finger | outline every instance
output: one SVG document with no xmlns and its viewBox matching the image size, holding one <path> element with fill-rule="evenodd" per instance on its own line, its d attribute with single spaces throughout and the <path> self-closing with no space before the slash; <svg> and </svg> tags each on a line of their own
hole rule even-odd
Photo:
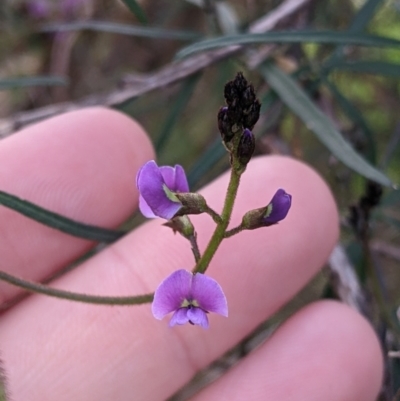
<svg viewBox="0 0 400 401">
<path fill-rule="evenodd" d="M 240 363 L 219 380 L 196 396 L 193 401 L 205 400 L 209 401 L 225 399 L 230 401 L 241 400 L 255 401 L 267 399 L 285 401 L 296 400 L 319 401 L 340 401 L 344 400 L 359 401 L 375 401 L 382 383 L 383 369 L 381 349 L 376 336 L 369 324 L 359 314 L 342 304 L 330 301 L 321 301 L 306 307 L 286 322 L 273 336 L 268 342 Z"/>
<path fill-rule="evenodd" d="M 91 108 L 62 115 L 32 126 L 0 142 L 0 189 L 28 200 L 50 210 L 85 223 L 106 227 L 115 227 L 130 215 L 137 204 L 137 194 L 134 182 L 136 171 L 153 153 L 150 143 L 143 130 L 139 125 L 122 114 L 115 111 L 99 108 Z M 1 269 L 26 279 L 40 280 L 72 261 L 94 244 L 89 241 L 78 239 L 45 226 L 4 207 L 0 207 L 0 253 L 2 257 Z M 16 288 L 0 283 L 0 304 L 17 293 Z"/>
<path fill-rule="evenodd" d="M 286 220 L 274 227 L 247 232 L 231 238 L 222 245 L 212 262 L 208 273 L 218 281 L 227 295 L 229 307 L 229 318 L 210 315 L 211 330 L 207 331 L 189 325 L 172 329 L 152 317 L 149 305 L 126 308 L 111 308 L 77 304 L 36 296 L 31 297 L 2 317 L 0 328 L 0 342 L 12 393 L 16 399 L 29 399 L 33 401 L 57 395 L 59 400 L 68 399 L 82 400 L 99 399 L 126 400 L 128 393 L 130 399 L 151 401 L 163 399 L 175 391 L 197 371 L 232 346 L 253 328 L 287 301 L 317 272 L 328 256 L 337 238 L 338 229 L 336 208 L 330 192 L 319 176 L 306 165 L 288 158 L 276 157 L 264 157 L 251 161 L 240 188 L 233 225 L 248 209 L 265 205 L 278 187 L 284 187 L 293 197 L 293 206 Z M 74 291 L 108 295 L 127 295 L 145 293 L 154 290 L 160 281 L 173 271 L 180 268 L 191 268 L 193 264 L 189 246 L 182 237 L 174 235 L 158 221 L 152 220 L 53 284 Z M 226 189 L 228 177 L 224 175 L 202 191 L 210 205 L 218 210 Z M 194 218 L 202 249 L 215 225 L 207 215 Z"/>
</svg>

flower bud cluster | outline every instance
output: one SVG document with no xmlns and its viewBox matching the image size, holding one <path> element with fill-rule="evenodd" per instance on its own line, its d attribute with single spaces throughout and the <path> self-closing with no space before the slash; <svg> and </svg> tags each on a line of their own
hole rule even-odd
<svg viewBox="0 0 400 401">
<path fill-rule="evenodd" d="M 222 107 L 218 113 L 218 127 L 225 146 L 231 154 L 231 161 L 236 159 L 241 166 L 245 167 L 249 161 L 254 151 L 255 145 L 255 139 L 252 130 L 259 118 L 261 105 L 256 96 L 254 88 L 246 79 L 240 71 L 234 79 L 225 85 L 224 94 L 227 106 Z"/>
</svg>

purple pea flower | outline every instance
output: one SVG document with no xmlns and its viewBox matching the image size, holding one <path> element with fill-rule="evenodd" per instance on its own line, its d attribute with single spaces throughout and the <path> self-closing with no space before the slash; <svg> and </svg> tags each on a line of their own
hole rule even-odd
<svg viewBox="0 0 400 401">
<path fill-rule="evenodd" d="M 282 189 L 278 189 L 277 191 L 268 205 L 263 220 L 266 225 L 274 224 L 284 219 L 287 215 L 291 205 L 292 196 L 286 192 Z"/>
<path fill-rule="evenodd" d="M 179 164 L 174 167 L 164 166 L 159 167 L 153 159 L 144 165 L 137 174 L 136 183 L 140 193 L 139 202 L 139 206 L 140 210 L 145 217 L 150 218 L 160 217 L 168 220 L 172 219 L 182 206 L 182 204 L 175 195 L 174 192 L 189 192 L 189 187 L 184 169 Z"/>
<path fill-rule="evenodd" d="M 209 327 L 207 312 L 214 312 L 227 317 L 228 313 L 227 300 L 220 285 L 213 279 L 203 274 L 199 273 L 194 274 L 183 269 L 174 272 L 161 282 L 155 292 L 152 307 L 152 313 L 155 318 L 160 320 L 170 312 L 174 312 L 169 323 L 170 327 L 187 323 L 199 325 L 205 329 Z"/>
</svg>

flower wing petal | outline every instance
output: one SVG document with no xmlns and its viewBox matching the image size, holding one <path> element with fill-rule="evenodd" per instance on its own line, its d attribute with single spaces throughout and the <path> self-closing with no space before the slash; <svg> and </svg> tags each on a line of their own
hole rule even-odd
<svg viewBox="0 0 400 401">
<path fill-rule="evenodd" d="M 162 175 L 164 181 L 167 186 L 172 192 L 176 192 L 175 183 L 175 170 L 173 167 L 169 166 L 160 166 L 159 169 Z"/>
<path fill-rule="evenodd" d="M 183 301 L 189 296 L 193 275 L 189 272 L 183 269 L 174 272 L 162 281 L 155 292 L 152 307 L 152 313 L 155 318 L 161 320 L 164 316 L 173 311 L 180 309 Z"/>
<path fill-rule="evenodd" d="M 182 193 L 189 192 L 189 185 L 187 179 L 186 174 L 182 166 L 179 165 L 175 165 L 175 182 L 174 186 L 176 191 Z"/>
<path fill-rule="evenodd" d="M 226 317 L 228 316 L 228 310 L 227 301 L 224 293 L 221 286 L 219 285 L 217 281 L 205 275 L 200 273 L 196 273 L 193 277 L 192 286 L 191 292 L 192 298 L 198 302 L 199 307 L 206 311 L 220 314 Z"/>
<path fill-rule="evenodd" d="M 180 308 L 173 314 L 169 323 L 169 326 L 172 327 L 176 325 L 181 325 L 185 324 L 189 322 L 189 319 L 187 315 L 188 309 L 186 308 Z"/>
<path fill-rule="evenodd" d="M 196 308 L 191 308 L 187 310 L 187 316 L 188 320 L 194 324 L 199 325 L 203 328 L 206 329 L 209 327 L 209 323 L 207 315 L 201 308 L 194 307 Z"/>
</svg>

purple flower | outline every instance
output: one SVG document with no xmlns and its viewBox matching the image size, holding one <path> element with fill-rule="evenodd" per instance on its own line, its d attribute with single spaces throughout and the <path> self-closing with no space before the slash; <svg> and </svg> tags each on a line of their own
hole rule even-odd
<svg viewBox="0 0 400 401">
<path fill-rule="evenodd" d="M 277 191 L 268 205 L 266 209 L 266 213 L 264 214 L 263 221 L 266 225 L 274 224 L 284 219 L 287 215 L 291 205 L 292 196 L 286 192 L 282 189 L 278 189 Z"/>
<path fill-rule="evenodd" d="M 227 317 L 228 313 L 227 300 L 220 285 L 213 279 L 203 274 L 199 273 L 193 274 L 183 269 L 173 273 L 165 279 L 161 283 L 155 292 L 152 307 L 152 313 L 155 318 L 160 320 L 170 312 L 174 312 L 169 324 L 171 327 L 175 325 L 182 325 L 186 323 L 196 324 L 206 329 L 209 325 L 207 314 L 209 312 L 214 312 Z"/>
<path fill-rule="evenodd" d="M 146 163 L 139 171 L 136 179 L 136 183 L 140 193 L 139 202 L 139 206 L 140 210 L 145 217 L 151 218 L 160 217 L 168 220 L 172 219 L 182 206 L 182 204 L 175 195 L 174 192 L 189 192 L 189 187 L 185 172 L 179 164 L 174 167 L 164 166 L 159 167 L 154 160 Z"/>
</svg>

